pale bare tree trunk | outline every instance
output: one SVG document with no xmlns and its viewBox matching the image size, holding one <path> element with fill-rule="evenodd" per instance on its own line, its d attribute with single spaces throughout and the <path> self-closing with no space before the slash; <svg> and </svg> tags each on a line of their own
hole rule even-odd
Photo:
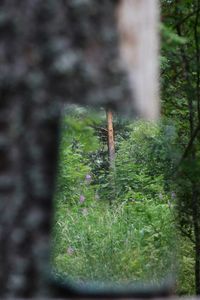
<svg viewBox="0 0 200 300">
<path fill-rule="evenodd" d="M 132 92 L 132 100 L 129 106 L 129 110 L 130 112 L 132 107 L 138 115 L 149 120 L 158 120 L 160 108 L 159 101 L 159 61 L 158 57 L 159 49 L 159 40 L 158 36 L 159 28 L 159 0 L 120 0 L 117 13 L 117 22 L 119 34 L 119 43 L 122 66 L 127 74 L 128 75 L 129 85 Z"/>
</svg>

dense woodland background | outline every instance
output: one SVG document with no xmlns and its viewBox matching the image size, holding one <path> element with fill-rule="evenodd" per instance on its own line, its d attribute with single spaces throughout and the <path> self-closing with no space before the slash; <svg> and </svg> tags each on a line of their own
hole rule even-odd
<svg viewBox="0 0 200 300">
<path fill-rule="evenodd" d="M 179 264 L 176 290 L 177 294 L 200 294 L 200 145 L 199 141 L 200 117 L 200 0 L 162 0 L 161 15 L 161 97 L 162 105 L 160 122 L 156 124 L 143 121 L 132 121 L 112 113 L 114 132 L 114 150 L 112 155 L 109 151 L 108 134 L 108 108 L 99 107 L 96 111 L 88 107 L 67 106 L 63 114 L 60 150 L 60 162 L 58 170 L 57 191 L 55 195 L 55 203 L 56 209 L 52 257 L 54 272 L 57 277 L 61 273 L 72 278 L 77 278 L 82 282 L 89 280 L 124 282 L 150 281 L 155 284 L 162 278 L 174 272 L 177 260 Z"/>
<path fill-rule="evenodd" d="M 162 92 L 161 96 L 162 102 L 162 115 L 167 117 L 174 123 L 177 133 L 177 143 L 180 147 L 181 151 L 181 158 L 179 164 L 174 168 L 173 175 L 177 182 L 176 192 L 177 196 L 177 204 L 178 222 L 183 244 L 181 248 L 182 253 L 181 258 L 182 261 L 180 271 L 180 290 L 186 293 L 196 292 L 198 295 L 200 291 L 200 190 L 199 146 L 200 112 L 200 28 L 199 22 L 200 12 L 200 1 L 162 1 L 162 51 L 161 76 Z"/>
</svg>

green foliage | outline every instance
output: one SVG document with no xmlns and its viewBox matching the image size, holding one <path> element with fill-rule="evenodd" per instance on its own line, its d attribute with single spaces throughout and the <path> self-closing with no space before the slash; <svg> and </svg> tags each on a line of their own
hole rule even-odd
<svg viewBox="0 0 200 300">
<path fill-rule="evenodd" d="M 71 106 L 66 110 L 66 114 L 61 125 L 61 133 L 60 154 L 58 172 L 57 188 L 56 197 L 60 201 L 66 201 L 72 203 L 76 203 L 79 201 L 80 195 L 84 195 L 87 199 L 94 196 L 94 189 L 92 186 L 88 187 L 85 176 L 88 174 L 92 175 L 88 154 L 93 151 L 97 149 L 99 145 L 98 137 L 94 135 L 94 129 L 90 126 L 92 122 L 92 119 L 87 117 L 86 109 L 76 106 Z"/>
<path fill-rule="evenodd" d="M 177 293 L 180 295 L 193 295 L 195 292 L 195 275 L 194 270 L 195 266 L 194 247 L 193 243 L 186 238 L 182 237 L 181 238 L 179 242 L 179 249 L 178 253 L 179 257 L 178 256 L 179 264 L 178 274 L 177 283 Z"/>
<path fill-rule="evenodd" d="M 65 116 L 62 134 L 60 169 L 58 180 L 58 192 L 56 196 L 56 209 L 52 258 L 55 274 L 61 274 L 81 281 L 92 280 L 120 282 L 132 282 L 147 281 L 158 284 L 165 275 L 169 275 L 174 270 L 174 243 L 173 236 L 175 229 L 171 207 L 173 206 L 170 190 L 165 187 L 167 170 L 173 161 L 169 153 L 170 145 L 175 136 L 171 126 L 157 125 L 146 122 L 134 122 L 120 120 L 115 115 L 114 124 L 116 129 L 116 165 L 114 171 L 109 171 L 106 164 L 100 164 L 98 169 L 95 160 L 102 161 L 106 158 L 99 149 L 107 149 L 107 145 L 99 132 L 94 129 L 97 124 L 101 129 L 105 124 L 105 120 L 102 116 L 93 118 L 90 111 L 83 110 L 76 107 L 70 114 Z M 94 147 L 90 149 L 90 145 L 98 145 L 98 149 Z M 87 175 L 91 176 L 91 181 L 86 179 Z M 87 128 L 89 123 L 91 127 L 88 133 Z M 112 206 L 108 200 L 112 200 Z M 115 185 L 113 190 L 113 181 Z"/>
<path fill-rule="evenodd" d="M 90 174 L 91 170 L 89 166 L 83 163 L 82 154 L 80 150 L 73 151 L 70 147 L 63 149 L 62 154 L 62 166 L 60 166 L 59 174 L 59 178 L 57 186 L 57 191 L 58 191 L 56 196 L 59 201 L 63 201 L 73 203 L 77 203 L 79 200 L 81 194 L 84 194 L 87 198 L 94 194 L 93 186 L 87 187 L 87 184 L 85 180 L 86 174 Z"/>
<path fill-rule="evenodd" d="M 200 78 L 199 40 L 200 26 L 200 16 L 199 12 L 200 4 L 199 0 L 170 1 L 162 0 L 162 17 L 163 23 L 161 31 L 162 33 L 161 65 L 162 101 L 162 112 L 166 117 L 171 119 L 178 133 L 177 142 L 182 153 L 183 158 L 173 173 L 174 187 L 176 194 L 177 222 L 180 228 L 181 238 L 185 249 L 191 249 L 184 252 L 181 246 L 180 269 L 180 280 L 178 289 L 179 293 L 184 294 L 200 293 L 200 285 L 197 281 L 195 287 L 195 259 L 196 263 L 200 259 L 194 255 L 194 248 L 199 249 L 200 227 L 200 174 L 199 169 L 200 155 L 199 133 L 198 126 L 200 118 L 200 109 L 199 111 L 200 100 L 199 96 L 200 92 L 199 78 Z M 184 154 L 189 144 L 190 146 L 189 150 L 186 155 Z M 196 267 L 196 275 L 200 272 Z"/>
<path fill-rule="evenodd" d="M 169 208 L 167 204 L 146 200 L 129 203 L 125 202 L 112 208 L 107 203 L 94 200 L 87 209 L 84 203 L 76 206 L 70 207 L 66 204 L 60 203 L 57 208 L 54 238 L 54 253 L 53 260 L 55 273 L 61 273 L 65 276 L 82 281 L 92 280 L 120 282 L 130 282 L 147 281 L 158 284 L 160 280 L 166 273 L 171 271 L 169 268 L 171 260 L 169 249 L 173 247 L 173 240 L 171 234 L 174 230 L 174 226 L 171 220 L 172 216 Z"/>
<path fill-rule="evenodd" d="M 175 157 L 172 157 L 172 146 L 175 136 L 173 129 L 168 126 L 152 124 L 148 122 L 139 122 L 135 122 L 128 127 L 132 130 L 131 131 L 129 138 L 121 142 L 116 159 L 116 184 L 118 187 L 119 198 L 142 199 L 143 197 L 151 199 L 161 198 L 166 200 L 166 192 L 164 189 L 168 184 L 166 176 L 172 171 Z M 168 176 L 168 181 L 170 181 L 170 177 Z"/>
</svg>

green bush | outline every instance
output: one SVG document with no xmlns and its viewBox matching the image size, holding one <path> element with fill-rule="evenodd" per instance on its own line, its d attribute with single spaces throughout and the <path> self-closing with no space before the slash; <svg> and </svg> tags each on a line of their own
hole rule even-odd
<svg viewBox="0 0 200 300">
<path fill-rule="evenodd" d="M 120 205 L 111 206 L 106 202 L 95 201 L 88 206 L 84 202 L 78 205 L 70 206 L 65 203 L 59 203 L 56 212 L 54 234 L 54 246 L 53 261 L 55 273 L 61 273 L 65 276 L 81 281 L 92 280 L 122 282 L 128 282 L 149 281 L 152 283 L 159 283 L 161 278 L 170 271 L 171 257 L 173 243 L 172 234 L 174 230 L 171 213 L 169 207 L 165 204 L 157 204 L 156 202 L 143 199 L 143 202 L 139 201 L 131 203 L 125 202 Z"/>
</svg>

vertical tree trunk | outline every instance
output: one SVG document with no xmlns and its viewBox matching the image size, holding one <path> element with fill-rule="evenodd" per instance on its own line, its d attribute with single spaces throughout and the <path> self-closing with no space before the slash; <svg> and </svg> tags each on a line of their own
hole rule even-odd
<svg viewBox="0 0 200 300">
<path fill-rule="evenodd" d="M 120 0 L 118 9 L 117 20 L 119 35 L 120 56 L 121 56 L 122 65 L 127 73 L 130 87 L 133 97 L 132 107 L 137 114 L 149 120 L 157 120 L 159 117 L 159 86 L 158 82 L 159 74 L 159 61 L 158 57 L 159 43 L 158 33 L 159 13 L 159 0 Z M 131 106 L 130 104 L 128 113 L 131 112 Z"/>
<path fill-rule="evenodd" d="M 115 165 L 115 146 L 114 137 L 113 120 L 113 115 L 111 110 L 109 109 L 108 108 L 106 112 L 107 116 L 107 120 L 108 138 L 108 150 L 109 160 L 110 168 L 113 169 L 114 169 Z"/>
<path fill-rule="evenodd" d="M 112 111 L 108 108 L 106 111 L 107 119 L 107 130 L 108 134 L 107 138 L 108 148 L 109 166 L 110 170 L 109 179 L 110 183 L 109 186 L 109 190 L 110 190 L 108 199 L 111 205 L 115 197 L 116 192 L 115 187 L 115 145 L 114 138 L 113 119 L 113 115 Z"/>
</svg>

